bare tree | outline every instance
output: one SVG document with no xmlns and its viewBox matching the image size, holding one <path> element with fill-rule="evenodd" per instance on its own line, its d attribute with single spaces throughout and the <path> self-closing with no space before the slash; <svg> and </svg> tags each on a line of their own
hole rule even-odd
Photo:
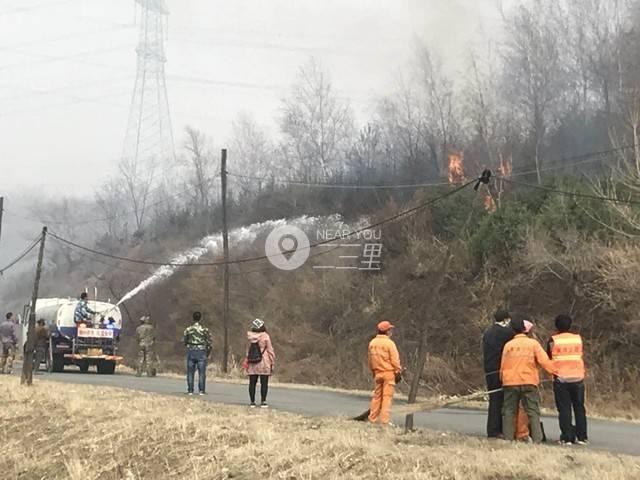
<svg viewBox="0 0 640 480">
<path fill-rule="evenodd" d="M 185 131 L 186 137 L 184 146 L 188 154 L 186 161 L 188 168 L 187 181 L 194 205 L 198 213 L 202 213 L 209 210 L 213 202 L 214 188 L 214 179 L 217 173 L 215 170 L 215 160 L 207 139 L 203 133 L 191 127 L 186 127 Z"/>
<path fill-rule="evenodd" d="M 426 104 L 423 110 L 426 117 L 425 122 L 433 140 L 437 143 L 436 155 L 440 176 L 445 176 L 448 168 L 447 161 L 448 152 L 454 142 L 454 138 L 456 127 L 456 122 L 454 114 L 454 98 L 453 83 L 449 77 L 444 73 L 442 60 L 426 46 L 422 45 L 419 49 L 418 56 L 418 76 Z"/>
<path fill-rule="evenodd" d="M 506 21 L 507 43 L 503 52 L 505 68 L 504 89 L 521 117 L 524 129 L 529 137 L 538 182 L 541 182 L 540 170 L 543 162 L 543 149 L 546 136 L 566 91 L 566 74 L 559 41 L 557 19 L 560 17 L 556 3 L 533 0 L 529 6 L 520 5 Z"/>
<path fill-rule="evenodd" d="M 393 170 L 395 174 L 402 168 L 412 177 L 422 178 L 440 175 L 437 156 L 433 148 L 432 138 L 426 124 L 423 110 L 424 104 L 420 99 L 416 87 L 401 79 L 399 88 L 395 94 L 384 99 L 378 104 L 377 116 L 383 129 L 386 153 L 393 163 Z"/>
<path fill-rule="evenodd" d="M 126 239 L 128 233 L 126 229 L 128 213 L 126 210 L 126 192 L 121 182 L 114 178 L 112 178 L 101 186 L 97 192 L 95 201 L 97 209 L 102 217 L 107 235 L 112 238 Z"/>
<path fill-rule="evenodd" d="M 471 143 L 479 141 L 486 156 L 486 164 L 497 169 L 501 155 L 506 148 L 507 139 L 513 138 L 509 127 L 512 123 L 508 118 L 508 114 L 503 107 L 504 102 L 500 102 L 499 74 L 493 67 L 498 63 L 492 54 L 491 48 L 488 48 L 486 53 L 480 57 L 475 50 L 471 52 L 468 62 L 470 74 L 467 79 L 464 91 L 465 120 L 468 126 L 467 130 L 472 133 Z"/>
<path fill-rule="evenodd" d="M 30 205 L 29 210 L 45 225 L 49 226 L 55 233 L 68 240 L 84 243 L 93 237 L 94 218 L 91 217 L 92 207 L 90 200 L 69 197 L 65 196 L 59 199 L 44 198 L 36 200 Z M 56 266 L 65 267 L 67 273 L 71 273 L 81 257 L 68 245 L 58 242 L 49 246 L 54 252 L 48 256 L 48 260 L 53 262 Z"/>
<path fill-rule="evenodd" d="M 337 97 L 327 74 L 313 58 L 300 69 L 298 81 L 294 86 L 290 96 L 283 101 L 284 112 L 280 125 L 284 138 L 284 148 L 288 159 L 295 159 L 295 165 L 291 165 L 292 169 L 300 174 L 304 180 L 311 181 L 320 179 L 325 180 L 341 172 L 351 135 L 353 131 L 353 123 L 351 110 L 348 104 Z"/>
<path fill-rule="evenodd" d="M 348 165 L 350 170 L 357 180 L 364 183 L 371 180 L 375 180 L 377 174 L 388 173 L 389 167 L 384 150 L 384 142 L 382 128 L 377 123 L 369 123 L 362 128 L 348 156 Z"/>
<path fill-rule="evenodd" d="M 231 144 L 231 151 L 234 159 L 233 164 L 233 169 L 245 177 L 231 177 L 233 182 L 239 186 L 240 194 L 245 196 L 254 191 L 261 191 L 270 176 L 272 180 L 275 176 L 274 167 L 274 149 L 269 139 L 252 118 L 245 114 L 241 114 L 233 124 L 233 130 Z"/>
<path fill-rule="evenodd" d="M 134 235 L 138 236 L 143 234 L 147 212 L 147 205 L 150 198 L 152 186 L 154 181 L 155 166 L 153 161 L 143 162 L 136 158 L 125 158 L 120 162 L 119 169 L 120 173 L 124 181 L 124 186 L 135 221 L 136 225 L 136 231 Z"/>
</svg>

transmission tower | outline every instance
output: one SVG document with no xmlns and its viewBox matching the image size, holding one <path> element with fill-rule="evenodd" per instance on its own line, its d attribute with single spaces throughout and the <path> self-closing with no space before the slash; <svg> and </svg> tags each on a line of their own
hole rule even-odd
<svg viewBox="0 0 640 480">
<path fill-rule="evenodd" d="M 168 11 L 164 0 L 136 0 L 136 8 L 140 8 L 139 37 L 137 49 L 137 73 L 131 103 L 127 130 L 123 150 L 123 166 L 132 171 L 154 170 L 161 165 L 168 163 L 174 164 L 175 159 L 174 144 L 165 77 L 165 68 L 166 59 L 164 45 L 166 39 Z"/>
</svg>

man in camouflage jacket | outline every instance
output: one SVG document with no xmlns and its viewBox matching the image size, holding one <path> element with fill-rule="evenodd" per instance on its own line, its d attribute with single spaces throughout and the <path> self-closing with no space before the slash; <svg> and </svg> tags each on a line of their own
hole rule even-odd
<svg viewBox="0 0 640 480">
<path fill-rule="evenodd" d="M 198 372 L 198 386 L 200 395 L 204 395 L 206 388 L 206 375 L 207 359 L 211 352 L 211 336 L 209 330 L 200 323 L 202 316 L 200 312 L 194 312 L 192 318 L 192 324 L 184 330 L 183 341 L 187 349 L 187 377 L 188 395 L 194 394 L 194 379 L 196 368 Z"/>
<path fill-rule="evenodd" d="M 136 330 L 136 336 L 139 349 L 137 371 L 136 375 L 140 377 L 145 369 L 149 377 L 152 377 L 156 375 L 155 355 L 155 329 L 150 322 L 150 316 L 142 316 L 140 319 L 140 324 Z"/>
</svg>

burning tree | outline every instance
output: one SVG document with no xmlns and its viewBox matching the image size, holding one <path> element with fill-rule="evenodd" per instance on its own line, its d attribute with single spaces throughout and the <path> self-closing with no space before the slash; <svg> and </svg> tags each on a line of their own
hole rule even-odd
<svg viewBox="0 0 640 480">
<path fill-rule="evenodd" d="M 450 152 L 448 156 L 448 180 L 450 184 L 459 184 L 465 182 L 464 165 L 464 152 Z"/>
</svg>

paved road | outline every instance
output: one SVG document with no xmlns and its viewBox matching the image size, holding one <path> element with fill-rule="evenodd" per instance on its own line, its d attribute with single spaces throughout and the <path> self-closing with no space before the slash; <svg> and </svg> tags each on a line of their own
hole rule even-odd
<svg viewBox="0 0 640 480">
<path fill-rule="evenodd" d="M 321 390 L 271 387 L 269 393 L 269 404 L 274 409 L 311 416 L 356 416 L 368 408 L 368 398 L 362 396 Z M 184 380 L 162 377 L 150 378 L 144 377 L 140 378 L 130 375 L 98 375 L 94 373 L 82 374 L 71 371 L 65 373 L 48 375 L 43 373 L 41 377 L 60 382 L 116 387 L 168 395 L 184 395 L 186 387 Z M 640 456 L 640 424 L 595 420 L 590 420 L 589 426 L 590 448 Z M 441 431 L 480 436 L 484 435 L 486 417 L 484 412 L 464 409 L 443 409 L 431 412 L 415 414 L 415 426 Z M 202 398 L 212 402 L 239 405 L 248 405 L 247 385 L 214 382 L 208 381 L 208 395 Z M 555 440 L 559 438 L 557 419 L 553 417 L 544 417 L 544 425 L 549 440 Z M 403 424 L 403 418 L 394 416 L 394 423 Z"/>
</svg>

